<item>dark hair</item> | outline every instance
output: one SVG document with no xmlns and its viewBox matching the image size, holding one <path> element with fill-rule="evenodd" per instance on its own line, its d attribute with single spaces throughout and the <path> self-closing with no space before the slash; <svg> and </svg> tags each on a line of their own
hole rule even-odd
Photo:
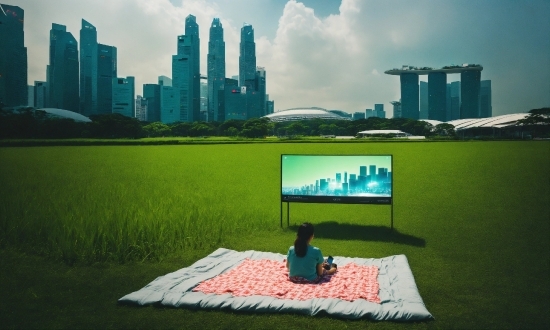
<svg viewBox="0 0 550 330">
<path fill-rule="evenodd" d="M 310 223 L 304 223 L 298 228 L 297 237 L 294 243 L 295 252 L 298 257 L 303 257 L 307 254 L 308 240 L 314 235 L 314 226 Z"/>
</svg>

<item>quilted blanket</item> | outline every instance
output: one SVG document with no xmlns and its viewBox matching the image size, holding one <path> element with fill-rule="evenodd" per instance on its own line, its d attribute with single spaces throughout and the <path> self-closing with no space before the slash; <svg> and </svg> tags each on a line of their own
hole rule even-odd
<svg viewBox="0 0 550 330">
<path fill-rule="evenodd" d="M 378 295 L 379 287 L 377 279 L 379 269 L 375 266 L 362 266 L 352 263 L 340 267 L 337 273 L 331 276 L 325 276 L 321 282 L 316 284 L 297 284 L 290 281 L 288 277 L 288 272 L 284 262 L 266 259 L 258 260 L 245 259 L 242 263 L 232 270 L 199 284 L 193 291 L 206 293 L 221 294 L 229 293 L 235 296 L 251 296 L 255 295 L 268 296 L 281 299 L 306 300 L 316 298 L 336 298 L 348 301 L 353 301 L 357 299 L 363 299 L 375 303 L 381 303 Z"/>
<path fill-rule="evenodd" d="M 373 296 L 351 300 L 332 297 L 328 298 L 316 297 L 303 300 L 286 298 L 260 294 L 246 295 L 234 295 L 234 292 L 219 293 L 206 293 L 192 290 L 201 285 L 242 265 L 246 258 L 253 261 L 270 260 L 282 265 L 286 255 L 276 253 L 248 250 L 243 252 L 220 248 L 189 266 L 159 277 L 137 291 L 128 294 L 118 299 L 120 303 L 134 304 L 142 306 L 156 304 L 165 306 L 198 309 L 224 309 L 260 313 L 300 313 L 310 315 L 325 313 L 336 317 L 352 319 L 367 318 L 375 320 L 408 321 L 424 320 L 433 318 L 425 306 L 419 293 L 406 256 L 398 255 L 377 259 L 354 258 L 335 256 L 334 261 L 341 270 L 351 264 L 362 266 L 375 266 L 378 271 L 377 281 L 379 287 L 377 292 L 379 304 Z"/>
</svg>

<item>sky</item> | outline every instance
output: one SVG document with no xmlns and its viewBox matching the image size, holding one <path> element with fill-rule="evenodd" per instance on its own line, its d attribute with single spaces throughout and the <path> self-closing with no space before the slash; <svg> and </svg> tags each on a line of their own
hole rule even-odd
<svg viewBox="0 0 550 330">
<path fill-rule="evenodd" d="M 220 18 L 223 26 L 226 49 L 226 76 L 238 75 L 240 29 L 245 22 L 253 26 L 255 33 L 257 65 L 265 67 L 267 78 L 267 92 L 274 101 L 276 111 L 297 107 L 317 107 L 355 112 L 374 108 L 374 103 L 383 103 L 388 117 L 394 115 L 390 102 L 400 99 L 399 76 L 385 75 L 384 71 L 406 65 L 440 67 L 453 64 L 482 64 L 481 80 L 492 80 L 492 97 L 493 115 L 526 112 L 531 109 L 550 106 L 550 0 L 302 0 L 0 0 L 2 4 L 17 5 L 25 10 L 25 44 L 28 50 L 28 80 L 31 85 L 35 80 L 44 81 L 49 49 L 49 32 L 52 23 L 63 24 L 79 42 L 81 19 L 87 20 L 97 28 L 99 43 L 118 47 L 118 77 L 134 76 L 136 80 L 136 95 L 142 95 L 143 83 L 156 83 L 159 75 L 171 76 L 171 56 L 176 54 L 176 36 L 184 34 L 184 19 L 189 14 L 196 16 L 199 25 L 201 73 L 206 74 L 209 29 L 214 17 Z M 447 82 L 460 80 L 460 75 L 447 75 Z"/>
</svg>

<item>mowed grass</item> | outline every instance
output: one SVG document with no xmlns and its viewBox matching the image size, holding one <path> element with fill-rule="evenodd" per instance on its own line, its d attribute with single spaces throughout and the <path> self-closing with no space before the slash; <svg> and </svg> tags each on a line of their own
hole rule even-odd
<svg viewBox="0 0 550 330">
<path fill-rule="evenodd" d="M 116 299 L 145 285 L 156 277 L 188 265 L 219 247 L 241 250 L 252 249 L 285 253 L 295 236 L 293 229 L 280 229 L 280 157 L 281 153 L 334 154 L 394 154 L 394 233 L 389 233 L 390 206 L 291 204 L 290 223 L 294 226 L 304 221 L 313 222 L 317 228 L 314 242 L 325 254 L 364 257 L 380 257 L 402 253 L 408 257 L 419 291 L 436 320 L 412 324 L 417 328 L 545 328 L 550 327 L 550 225 L 550 143 L 539 141 L 495 142 L 280 144 L 0 148 L 0 203 L 1 289 L 6 298 L 0 312 L 8 327 L 71 328 L 180 328 L 200 326 L 206 328 L 317 328 L 329 326 L 351 328 L 398 328 L 412 325 L 386 322 L 346 321 L 323 317 L 242 314 L 223 311 L 194 311 L 182 309 L 140 308 L 116 305 Z M 89 301 L 80 301 L 79 295 L 88 297 Z"/>
</svg>

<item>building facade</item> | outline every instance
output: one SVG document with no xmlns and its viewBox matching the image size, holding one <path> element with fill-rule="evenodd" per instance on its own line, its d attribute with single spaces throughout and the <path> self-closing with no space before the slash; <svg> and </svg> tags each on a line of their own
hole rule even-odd
<svg viewBox="0 0 550 330">
<path fill-rule="evenodd" d="M 480 79 L 481 71 L 465 71 L 461 73 L 461 100 L 460 117 L 461 119 L 472 118 L 479 118 L 479 107 L 480 85 Z"/>
<path fill-rule="evenodd" d="M 255 78 L 256 74 L 256 59 L 255 50 L 254 31 L 253 27 L 249 24 L 245 23 L 241 29 L 240 53 L 239 60 L 239 86 L 244 86 L 251 87 L 254 83 Z"/>
<path fill-rule="evenodd" d="M 112 113 L 117 113 L 129 117 L 135 117 L 135 77 L 129 76 L 125 78 L 112 78 Z"/>
<path fill-rule="evenodd" d="M 161 122 L 161 115 L 160 111 L 161 107 L 160 85 L 156 84 L 143 84 L 143 90 L 144 98 L 147 99 L 148 105 L 146 121 L 151 122 Z"/>
<path fill-rule="evenodd" d="M 404 73 L 400 75 L 401 89 L 401 100 L 402 118 L 408 118 L 418 120 L 419 118 L 419 79 L 418 74 L 414 73 Z"/>
<path fill-rule="evenodd" d="M 136 98 L 135 110 L 136 114 L 136 118 L 141 121 L 147 121 L 148 104 L 148 100 L 140 95 L 139 94 Z"/>
<path fill-rule="evenodd" d="M 208 90 L 207 96 L 208 110 L 208 121 L 218 121 L 224 115 L 220 113 L 218 105 L 218 92 L 225 82 L 225 47 L 223 27 L 219 19 L 220 18 L 214 18 L 211 25 L 208 45 L 207 66 Z"/>
<path fill-rule="evenodd" d="M 447 77 L 446 73 L 442 72 L 430 72 L 428 75 L 428 119 L 442 121 L 447 121 L 447 100 L 446 96 L 447 86 Z"/>
<path fill-rule="evenodd" d="M 47 78 L 49 90 L 49 102 L 48 107 L 69 110 L 75 112 L 79 112 L 80 108 L 79 93 L 79 66 L 78 43 L 71 33 L 66 31 L 66 26 L 53 23 L 50 32 L 50 48 L 48 74 Z"/>
<path fill-rule="evenodd" d="M 28 76 L 27 49 L 24 44 L 24 10 L 17 6 L 0 4 L 1 11 L 0 12 L 0 103 L 7 107 L 28 105 L 28 88 L 27 84 Z"/>
<path fill-rule="evenodd" d="M 97 108 L 97 77 L 98 73 L 97 64 L 97 30 L 92 24 L 83 19 L 81 20 L 80 40 L 80 113 L 86 116 L 98 113 Z"/>
<path fill-rule="evenodd" d="M 112 104 L 112 87 L 113 79 L 117 77 L 117 51 L 116 47 L 100 44 L 97 45 L 97 70 L 96 79 L 93 80 L 93 99 L 97 105 L 97 107 L 92 114 L 107 114 L 112 112 L 111 106 Z"/>
<path fill-rule="evenodd" d="M 492 117 L 492 103 L 491 80 L 482 80 L 480 83 L 480 103 L 479 107 L 480 111 L 480 118 Z"/>
<path fill-rule="evenodd" d="M 419 100 L 420 104 L 419 109 L 419 119 L 428 119 L 429 113 L 428 99 L 429 99 L 428 83 L 420 80 L 419 85 L 419 93 L 420 91 Z"/>
</svg>

